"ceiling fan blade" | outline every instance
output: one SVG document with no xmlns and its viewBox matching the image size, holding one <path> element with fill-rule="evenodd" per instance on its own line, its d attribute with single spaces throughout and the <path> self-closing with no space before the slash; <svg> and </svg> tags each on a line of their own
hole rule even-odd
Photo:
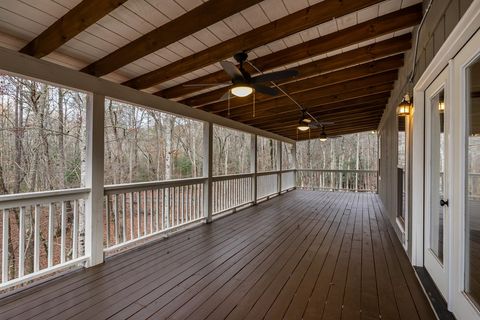
<svg viewBox="0 0 480 320">
<path fill-rule="evenodd" d="M 310 127 L 313 128 L 321 128 L 327 125 L 332 125 L 336 123 L 334 122 L 325 122 L 319 121 L 321 122 L 314 122 L 310 123 Z"/>
<path fill-rule="evenodd" d="M 233 79 L 242 79 L 244 78 L 243 75 L 239 69 L 232 63 L 228 61 L 221 61 L 220 63 L 225 72 Z"/>
<path fill-rule="evenodd" d="M 295 77 L 299 74 L 297 70 L 291 69 L 287 69 L 289 70 L 278 71 L 260 75 L 252 78 L 252 83 L 261 83 L 266 82 L 283 80 L 289 78 Z"/>
<path fill-rule="evenodd" d="M 277 95 L 279 91 L 275 88 L 273 88 L 259 84 L 252 84 L 252 87 L 256 90 L 254 91 L 258 92 L 272 96 L 276 96 Z"/>
<path fill-rule="evenodd" d="M 203 83 L 193 84 L 184 84 L 181 86 L 186 87 L 209 87 L 213 86 L 228 85 L 230 84 L 230 82 L 226 82 L 224 83 L 207 83 L 201 84 Z"/>
</svg>

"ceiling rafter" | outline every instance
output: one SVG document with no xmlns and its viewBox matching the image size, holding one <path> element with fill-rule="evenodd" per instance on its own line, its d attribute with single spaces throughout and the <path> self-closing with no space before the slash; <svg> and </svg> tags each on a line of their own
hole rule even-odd
<svg viewBox="0 0 480 320">
<path fill-rule="evenodd" d="M 316 106 L 339 102 L 373 95 L 373 94 L 388 93 L 393 89 L 393 81 L 391 82 L 385 82 L 379 85 L 373 85 L 363 88 L 357 88 L 337 94 L 332 94 L 327 96 L 317 97 L 312 97 L 304 103 L 308 110 L 312 110 Z M 275 117 L 280 113 L 295 110 L 294 105 L 286 103 L 285 104 L 273 105 L 266 110 L 256 110 L 255 117 L 252 117 L 252 107 L 243 109 L 236 115 L 230 115 L 230 119 L 242 122 L 252 118 L 263 117 Z M 224 111 L 218 114 L 225 117 L 228 117 L 228 111 Z"/>
<path fill-rule="evenodd" d="M 354 89 L 363 88 L 396 80 L 398 74 L 397 70 L 391 70 L 377 74 L 366 76 L 362 78 L 342 82 L 317 88 L 306 85 L 303 91 L 290 94 L 294 99 L 303 106 L 306 107 L 310 100 L 325 96 L 330 96 L 336 94 L 340 94 Z M 257 111 L 265 111 L 274 108 L 287 107 L 294 110 L 298 110 L 297 106 L 295 106 L 289 98 L 285 96 L 278 97 L 255 101 L 255 107 Z M 231 100 L 230 107 L 230 113 L 232 117 L 245 113 L 251 113 L 253 96 L 248 98 L 234 104 Z M 215 113 L 228 112 L 228 103 L 224 101 L 206 106 L 203 110 Z"/>
<path fill-rule="evenodd" d="M 290 94 L 296 93 L 307 90 L 346 81 L 360 78 L 375 74 L 400 68 L 403 65 L 404 57 L 402 53 L 397 55 L 388 57 L 347 68 L 322 74 L 315 76 L 295 81 L 288 82 L 279 85 L 282 89 Z M 218 92 L 214 92 L 217 94 L 207 94 L 190 98 L 180 101 L 182 103 L 192 106 L 200 106 L 199 109 L 208 108 L 208 103 L 213 103 L 218 101 L 218 94 L 223 95 L 225 90 Z M 262 94 L 256 94 L 256 98 L 260 100 L 270 99 L 273 97 Z M 231 102 L 235 100 L 237 102 L 242 103 L 242 98 L 233 98 Z"/>
<path fill-rule="evenodd" d="M 309 113 L 318 119 L 322 119 L 322 117 L 333 115 L 342 114 L 343 112 L 347 113 L 351 112 L 351 110 L 359 108 L 367 108 L 373 105 L 381 105 L 384 107 L 388 101 L 389 95 L 387 92 L 365 97 L 351 99 L 349 100 L 323 105 L 318 105 L 309 109 Z M 293 120 L 294 118 L 297 123 L 301 114 L 299 111 L 289 111 L 280 113 L 275 118 L 269 117 L 256 117 L 242 122 L 253 126 L 266 125 L 273 123 Z"/>
<path fill-rule="evenodd" d="M 324 0 L 324 1 L 306 8 L 262 26 L 249 31 L 231 39 L 172 63 L 166 66 L 150 72 L 125 82 L 123 84 L 138 89 L 145 89 L 160 83 L 228 58 L 237 52 L 243 50 L 250 50 L 260 46 L 286 37 L 293 34 L 325 22 L 333 18 L 340 17 L 382 1 L 380 0 L 360 0 L 350 1 Z"/>
<path fill-rule="evenodd" d="M 153 30 L 87 66 L 81 71 L 97 76 L 102 76 L 112 72 L 124 66 L 171 44 L 226 18 L 264 0 L 210 0 L 198 6 L 175 19 Z"/>
<path fill-rule="evenodd" d="M 26 54 L 39 58 L 41 58 L 51 53 L 112 11 L 128 0 L 106 0 L 102 1 L 94 0 L 84 0 L 55 22 L 49 27 L 20 50 L 20 52 Z"/>
<path fill-rule="evenodd" d="M 411 47 L 411 34 L 409 33 L 373 44 L 321 59 L 301 65 L 295 68 L 299 73 L 299 77 L 308 77 L 322 73 L 381 58 L 401 52 L 408 51 Z M 169 99 L 178 97 L 193 93 L 203 89 L 196 87 L 184 86 L 184 84 L 189 85 L 199 83 L 212 83 L 228 81 L 229 79 L 223 70 L 221 70 L 187 82 L 163 90 L 156 93 L 156 94 Z M 251 63 L 255 64 L 255 60 Z"/>
</svg>

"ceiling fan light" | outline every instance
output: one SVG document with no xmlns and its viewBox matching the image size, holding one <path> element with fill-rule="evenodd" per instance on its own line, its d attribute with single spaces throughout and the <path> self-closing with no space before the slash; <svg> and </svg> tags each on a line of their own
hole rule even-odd
<svg viewBox="0 0 480 320">
<path fill-rule="evenodd" d="M 301 131 L 305 131 L 309 130 L 309 126 L 305 124 L 301 124 L 296 128 Z"/>
<path fill-rule="evenodd" d="M 325 142 L 327 139 L 327 137 L 320 137 L 320 139 L 318 139 L 322 142 Z"/>
<path fill-rule="evenodd" d="M 253 88 L 249 86 L 245 85 L 238 85 L 231 88 L 231 93 L 236 96 L 239 97 L 245 97 L 253 93 Z"/>
</svg>

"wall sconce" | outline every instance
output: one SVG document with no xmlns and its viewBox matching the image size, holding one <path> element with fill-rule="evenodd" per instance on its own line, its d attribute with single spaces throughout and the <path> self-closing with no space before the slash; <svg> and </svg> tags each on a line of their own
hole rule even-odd
<svg viewBox="0 0 480 320">
<path fill-rule="evenodd" d="M 412 107 L 412 103 L 410 98 L 408 94 L 406 94 L 403 98 L 397 109 L 397 115 L 400 116 L 406 116 L 410 115 Z"/>
<path fill-rule="evenodd" d="M 438 108 L 440 113 L 443 113 L 445 110 L 445 102 L 440 100 L 439 103 Z"/>
</svg>

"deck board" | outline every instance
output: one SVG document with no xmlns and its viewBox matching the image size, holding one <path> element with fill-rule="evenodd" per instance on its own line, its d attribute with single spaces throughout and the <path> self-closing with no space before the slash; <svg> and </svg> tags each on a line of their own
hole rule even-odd
<svg viewBox="0 0 480 320">
<path fill-rule="evenodd" d="M 296 190 L 216 221 L 130 251 L 109 259 L 102 265 L 76 272 L 0 299 L 0 319 L 6 319 L 254 319 L 436 319 L 399 241 L 383 215 L 383 206 L 375 194 L 342 193 Z"/>
</svg>

